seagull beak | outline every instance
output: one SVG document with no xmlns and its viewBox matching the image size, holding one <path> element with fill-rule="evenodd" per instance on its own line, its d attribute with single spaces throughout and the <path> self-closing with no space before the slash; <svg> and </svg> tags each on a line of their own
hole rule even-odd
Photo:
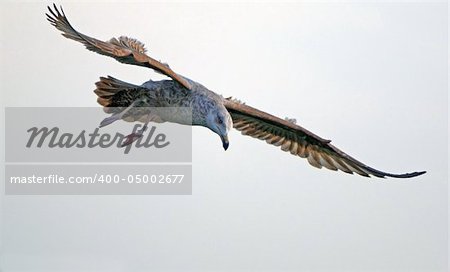
<svg viewBox="0 0 450 272">
<path fill-rule="evenodd" d="M 221 138 L 224 150 L 227 150 L 229 146 L 228 136 L 226 135 L 222 136 L 221 137 Z"/>
</svg>

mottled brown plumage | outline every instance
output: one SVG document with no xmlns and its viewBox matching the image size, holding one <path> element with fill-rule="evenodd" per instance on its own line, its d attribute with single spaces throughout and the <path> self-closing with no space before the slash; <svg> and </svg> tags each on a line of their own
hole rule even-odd
<svg viewBox="0 0 450 272">
<path fill-rule="evenodd" d="M 112 57 L 123 63 L 148 67 L 171 78 L 173 80 L 149 81 L 139 86 L 127 83 L 111 77 L 102 77 L 96 84 L 97 101 L 112 116 L 104 120 L 101 125 L 107 125 L 117 120 L 149 122 L 146 112 L 139 113 L 139 108 L 148 107 L 172 107 L 187 108 L 192 114 L 192 119 L 185 118 L 184 113 L 178 112 L 170 116 L 153 116 L 152 121 L 159 122 L 173 122 L 188 125 L 198 125 L 207 127 L 220 136 L 225 150 L 228 146 L 228 131 L 233 127 L 243 134 L 265 141 L 270 144 L 279 147 L 284 151 L 307 160 L 313 166 L 319 168 L 324 167 L 334 171 L 339 170 L 351 174 L 356 173 L 363 176 L 406 178 L 414 177 L 425 173 L 425 171 L 402 174 L 393 174 L 377 170 L 362 163 L 333 146 L 330 140 L 324 139 L 301 127 L 291 120 L 285 120 L 251 107 L 239 101 L 229 98 L 225 99 L 196 82 L 177 74 L 167 65 L 155 60 L 147 55 L 143 44 L 137 40 L 122 36 L 105 42 L 85 35 L 75 30 L 70 24 L 61 8 L 60 12 L 54 4 L 54 11 L 49 7 L 48 19 L 52 25 L 62 32 L 63 36 L 82 43 L 90 50 L 100 54 Z"/>
<path fill-rule="evenodd" d="M 100 54 L 112 57 L 123 63 L 147 67 L 155 70 L 170 77 L 188 89 L 191 88 L 190 84 L 184 79 L 171 70 L 169 66 L 154 59 L 145 54 L 144 44 L 134 39 L 122 36 L 117 39 L 113 38 L 108 41 L 101 41 L 78 32 L 73 28 L 67 19 L 62 8 L 60 13 L 55 4 L 53 11 L 49 6 L 48 9 L 51 14 L 47 14 L 48 20 L 55 27 L 62 32 L 64 37 L 80 42 L 85 45 L 87 49 Z"/>
</svg>

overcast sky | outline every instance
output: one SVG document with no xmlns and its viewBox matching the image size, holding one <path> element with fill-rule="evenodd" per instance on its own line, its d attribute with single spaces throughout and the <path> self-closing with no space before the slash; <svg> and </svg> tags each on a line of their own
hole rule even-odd
<svg viewBox="0 0 450 272">
<path fill-rule="evenodd" d="M 441 3 L 321 3 L 252 4 L 180 3 L 95 3 L 83 4 L 62 2 L 64 9 L 72 24 L 83 33 L 105 40 L 114 36 L 129 35 L 145 43 L 151 56 L 169 63 L 176 72 L 188 77 L 225 96 L 235 96 L 250 105 L 282 117 L 296 118 L 298 123 L 324 138 L 331 139 L 336 146 L 371 166 L 393 173 L 428 170 L 426 175 L 411 180 L 371 179 L 311 167 L 306 161 L 234 131 L 230 135 L 230 148 L 225 153 L 218 137 L 205 128 L 193 128 L 193 196 L 2 196 L 2 257 L 0 271 L 132 271 L 200 270 L 388 271 L 447 271 L 448 176 L 447 3 Z M 135 84 L 164 78 L 148 69 L 121 64 L 112 59 L 89 52 L 76 42 L 65 39 L 45 20 L 46 3 L 1 3 L 0 87 L 3 106 L 97 106 L 93 89 L 98 77 L 110 75 Z"/>
</svg>

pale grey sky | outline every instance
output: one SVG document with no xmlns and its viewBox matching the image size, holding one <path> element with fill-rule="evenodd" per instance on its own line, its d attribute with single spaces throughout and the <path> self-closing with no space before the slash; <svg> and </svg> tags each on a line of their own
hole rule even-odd
<svg viewBox="0 0 450 272">
<path fill-rule="evenodd" d="M 299 124 L 325 138 L 332 139 L 336 146 L 373 167 L 389 172 L 428 171 L 426 175 L 411 180 L 371 179 L 312 168 L 306 161 L 234 131 L 230 136 L 230 149 L 224 152 L 218 138 L 205 128 L 193 128 L 193 196 L 2 196 L 2 246 L 1 271 L 208 271 L 214 270 L 239 271 L 447 271 L 448 191 L 448 69 L 447 3 L 256 3 L 250 4 L 226 3 L 88 3 L 60 2 L 72 24 L 82 32 L 104 40 L 114 36 L 129 35 L 145 43 L 151 56 L 169 63 L 174 70 L 225 96 L 234 96 L 253 106 L 277 115 L 295 117 Z M 97 106 L 93 89 L 98 77 L 108 75 L 136 84 L 163 77 L 144 68 L 125 65 L 85 50 L 80 44 L 63 38 L 45 19 L 46 3 L 1 3 L 0 86 L 3 106 Z"/>
</svg>

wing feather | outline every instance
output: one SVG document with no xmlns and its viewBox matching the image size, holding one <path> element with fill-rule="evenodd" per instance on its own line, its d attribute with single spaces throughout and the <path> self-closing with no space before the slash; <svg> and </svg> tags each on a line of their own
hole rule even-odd
<svg viewBox="0 0 450 272">
<path fill-rule="evenodd" d="M 146 50 L 143 43 L 139 42 L 138 40 L 122 36 L 117 39 L 113 38 L 108 41 L 102 41 L 83 34 L 77 31 L 72 27 L 64 13 L 62 6 L 59 10 L 54 3 L 52 10 L 49 6 L 48 9 L 50 14 L 47 13 L 47 20 L 55 27 L 62 32 L 63 36 L 81 43 L 89 50 L 100 54 L 115 58 L 118 61 L 123 63 L 147 67 L 165 75 L 171 78 L 186 88 L 191 90 L 191 86 L 187 80 L 173 71 L 167 64 L 164 64 L 146 55 Z"/>
<path fill-rule="evenodd" d="M 367 177 L 373 176 L 382 178 L 386 177 L 407 178 L 423 175 L 425 171 L 400 174 L 394 174 L 380 171 L 366 165 L 343 152 L 331 144 L 329 140 L 324 139 L 301 127 L 292 122 L 274 116 L 251 107 L 230 98 L 224 99 L 224 104 L 233 119 L 234 128 L 240 131 L 243 135 L 247 135 L 265 141 L 269 144 L 276 146 L 280 146 L 281 150 L 306 159 L 309 164 L 317 168 L 325 168 L 335 171 L 339 170 L 351 174 L 355 173 Z"/>
</svg>

